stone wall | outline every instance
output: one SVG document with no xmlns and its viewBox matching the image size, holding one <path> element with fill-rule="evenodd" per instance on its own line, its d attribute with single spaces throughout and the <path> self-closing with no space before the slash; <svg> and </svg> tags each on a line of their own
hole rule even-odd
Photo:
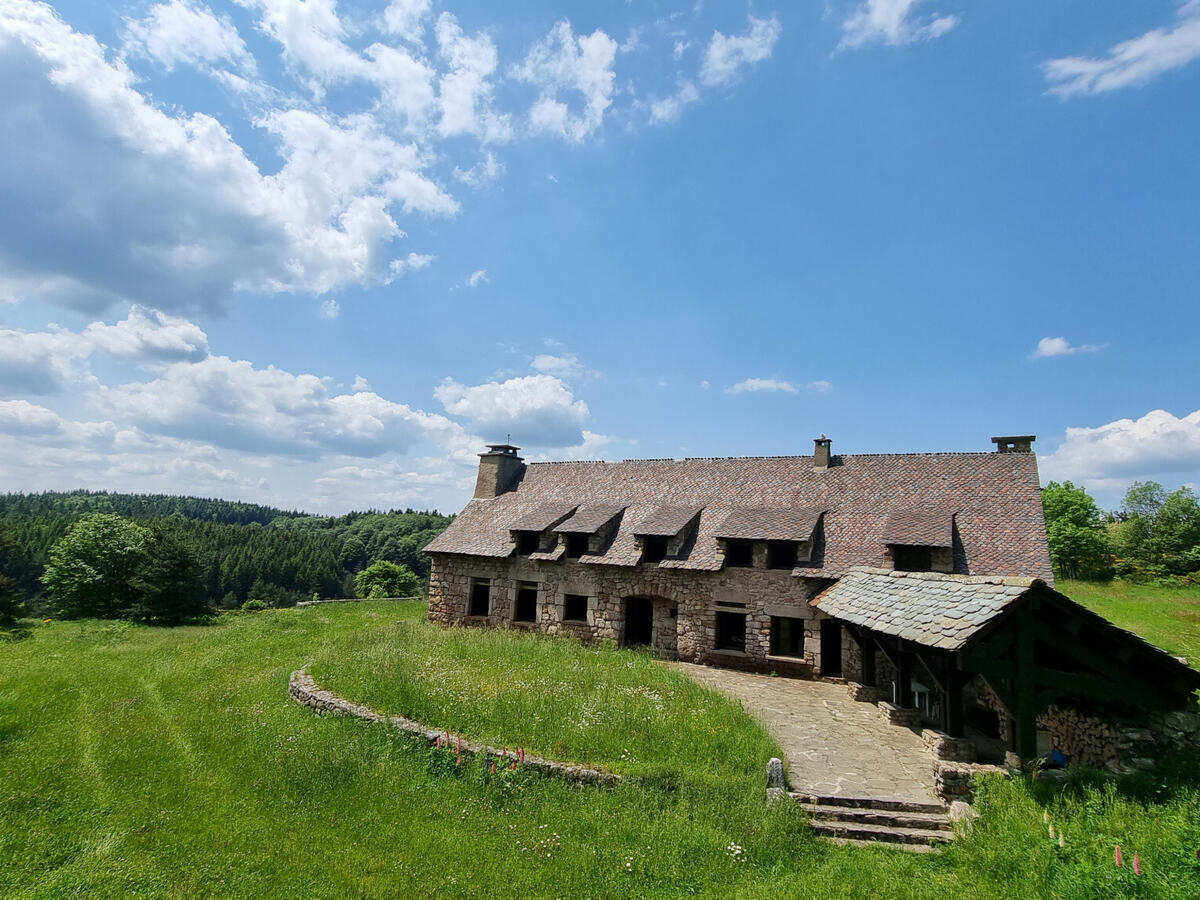
<svg viewBox="0 0 1200 900">
<path fill-rule="evenodd" d="M 505 765 L 517 764 L 521 767 L 539 773 L 580 783 L 611 784 L 621 780 L 620 776 L 598 770 L 543 758 L 515 750 L 500 749 L 466 740 L 446 732 L 438 731 L 406 718 L 397 716 L 390 717 L 379 714 L 367 707 L 341 698 L 331 692 L 318 687 L 305 668 L 291 674 L 288 692 L 290 697 L 298 703 L 319 712 L 350 716 L 374 724 L 381 724 L 401 733 L 465 757 L 480 757 Z"/>
<path fill-rule="evenodd" d="M 585 564 L 575 560 L 541 561 L 520 557 L 496 558 L 433 554 L 430 581 L 430 619 L 444 625 L 459 623 L 511 626 L 518 582 L 538 583 L 538 620 L 530 626 L 548 634 L 573 634 L 583 639 L 623 641 L 625 634 L 625 597 L 651 598 L 654 602 L 652 647 L 664 656 L 675 656 L 685 661 L 796 675 L 810 675 L 820 667 L 820 635 L 817 614 L 807 602 L 825 582 L 793 577 L 790 571 L 759 568 L 737 568 L 708 572 L 661 568 L 654 564 L 622 567 Z M 786 657 L 770 655 L 770 617 L 783 616 L 803 620 L 804 636 L 802 656 Z M 716 650 L 717 611 L 746 615 L 746 643 L 744 652 Z M 466 616 L 473 579 L 487 579 L 492 587 L 489 615 L 478 619 Z M 580 594 L 588 597 L 587 622 L 567 622 L 563 615 L 565 594 Z"/>
</svg>

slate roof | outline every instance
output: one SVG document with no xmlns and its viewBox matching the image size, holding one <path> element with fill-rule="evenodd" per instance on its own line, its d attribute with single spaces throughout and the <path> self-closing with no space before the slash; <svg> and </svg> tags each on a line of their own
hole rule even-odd
<svg viewBox="0 0 1200 900">
<path fill-rule="evenodd" d="M 838 619 L 933 648 L 958 651 L 976 634 L 1033 586 L 1035 579 L 992 576 L 964 576 L 936 573 L 917 573 L 862 567 L 852 569 L 833 585 L 820 592 L 810 603 L 825 613 Z"/>
<path fill-rule="evenodd" d="M 701 510 L 701 506 L 693 504 L 685 506 L 669 505 L 655 506 L 630 532 L 636 535 L 672 537 L 679 533 L 684 527 L 692 521 Z"/>
<path fill-rule="evenodd" d="M 582 506 L 569 518 L 554 528 L 557 533 L 574 533 L 593 534 L 619 514 L 624 511 L 624 506 L 612 504 L 591 504 Z"/>
<path fill-rule="evenodd" d="M 953 514 L 948 512 L 935 512 L 915 510 L 896 510 L 888 514 L 883 530 L 883 541 L 887 544 L 949 548 L 953 546 Z"/>
<path fill-rule="evenodd" d="M 823 511 L 818 508 L 792 507 L 784 508 L 764 508 L 739 507 L 732 509 L 714 533 L 716 537 L 754 540 L 809 541 Z"/>
<path fill-rule="evenodd" d="M 594 462 L 530 463 L 517 488 L 495 498 L 472 500 L 444 533 L 431 543 L 426 552 L 505 557 L 513 551 L 508 535 L 514 521 L 543 504 L 626 506 L 618 533 L 605 555 L 583 557 L 586 564 L 635 565 L 633 535 L 659 506 L 703 507 L 694 544 L 686 560 L 664 560 L 662 568 L 719 569 L 717 531 L 737 509 L 825 509 L 816 535 L 812 561 L 795 569 L 797 575 L 834 579 L 854 566 L 884 564 L 884 529 L 889 513 L 898 510 L 954 510 L 960 544 L 955 553 L 971 574 L 1009 574 L 1052 579 L 1043 520 L 1036 456 L 1031 453 L 840 454 L 828 469 L 814 470 L 812 456 Z"/>
<path fill-rule="evenodd" d="M 527 509 L 509 523 L 508 530 L 513 531 L 542 531 L 561 521 L 575 510 L 578 503 L 549 502 L 537 504 Z"/>
</svg>

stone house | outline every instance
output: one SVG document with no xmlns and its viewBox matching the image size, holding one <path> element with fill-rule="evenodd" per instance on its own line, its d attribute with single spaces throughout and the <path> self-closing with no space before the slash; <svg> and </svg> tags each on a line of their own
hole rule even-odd
<svg viewBox="0 0 1200 900">
<path fill-rule="evenodd" d="M 834 455 L 829 438 L 820 437 L 811 456 L 525 463 L 511 444 L 490 445 L 480 462 L 474 497 L 446 531 L 431 543 L 430 618 L 438 623 L 502 626 L 648 646 L 664 657 L 804 677 L 845 678 L 959 737 L 971 723 L 1025 757 L 1033 756 L 1048 713 L 1138 697 L 1162 713 L 1186 708 L 1200 674 L 1054 592 L 1032 436 L 993 438 L 996 452 Z M 1102 664 L 1107 658 L 1135 668 L 1134 675 Z"/>
</svg>

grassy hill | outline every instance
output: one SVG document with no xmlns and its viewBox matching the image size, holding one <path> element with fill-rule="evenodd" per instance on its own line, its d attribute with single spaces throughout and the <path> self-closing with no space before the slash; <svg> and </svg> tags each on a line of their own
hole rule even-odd
<svg viewBox="0 0 1200 900">
<path fill-rule="evenodd" d="M 812 838 L 799 808 L 766 809 L 763 798 L 765 760 L 776 751 L 771 739 L 736 706 L 637 652 L 507 631 L 443 630 L 426 623 L 421 604 L 361 603 L 223 617 L 216 625 L 167 629 L 92 621 L 36 623 L 26 641 L 0 644 L 0 897 L 394 897 L 398 896 L 579 897 L 1195 897 L 1200 883 L 1200 765 L 1183 759 L 1157 774 L 1112 783 L 1086 780 L 1062 790 L 1005 781 L 989 783 L 978 801 L 984 816 L 974 833 L 935 857 L 840 847 Z M 285 699 L 288 674 L 306 662 L 329 686 L 387 711 L 453 718 L 429 724 L 469 728 L 479 737 L 621 769 L 635 779 L 614 789 L 582 788 L 526 776 L 495 776 L 355 721 L 317 716 Z M 1142 859 L 1142 878 L 1111 864 L 1117 842 Z M 1066 838 L 1062 847 L 1048 837 L 1044 813 Z"/>
</svg>

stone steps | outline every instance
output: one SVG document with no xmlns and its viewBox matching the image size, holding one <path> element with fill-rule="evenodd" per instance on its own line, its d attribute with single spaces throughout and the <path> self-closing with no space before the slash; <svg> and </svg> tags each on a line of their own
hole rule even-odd
<svg viewBox="0 0 1200 900">
<path fill-rule="evenodd" d="M 855 846 L 886 846 L 909 850 L 928 851 L 950 842 L 954 836 L 945 808 L 939 804 L 886 798 L 855 798 L 792 793 L 792 797 L 803 803 L 810 817 L 810 826 L 816 834 Z"/>
</svg>

